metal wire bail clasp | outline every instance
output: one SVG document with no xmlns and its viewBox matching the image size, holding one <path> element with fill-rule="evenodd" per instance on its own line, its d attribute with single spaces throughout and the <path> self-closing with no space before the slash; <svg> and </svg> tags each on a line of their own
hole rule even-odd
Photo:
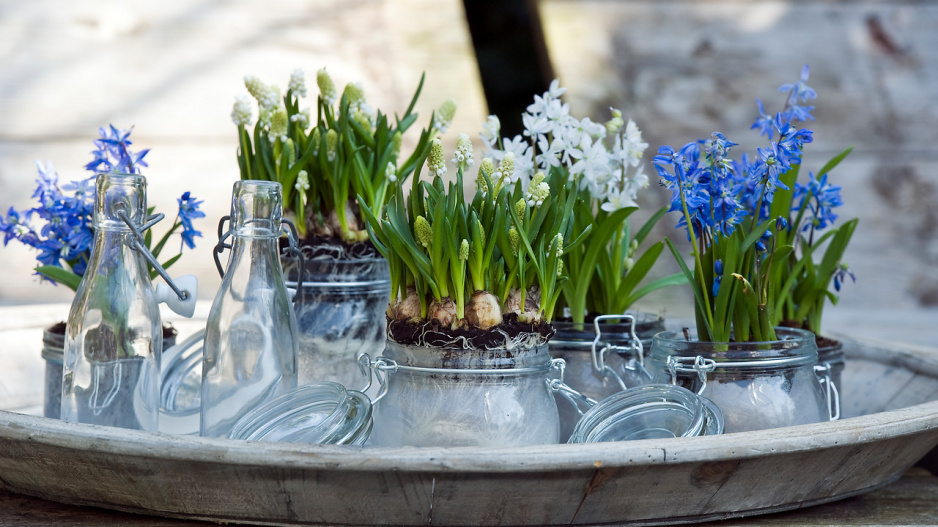
<svg viewBox="0 0 938 527">
<path fill-rule="evenodd" d="M 287 234 L 288 242 L 288 246 L 283 250 L 284 254 L 297 258 L 299 266 L 295 292 L 292 300 L 295 304 L 300 297 L 303 286 L 304 276 L 305 271 L 304 258 L 302 252 L 299 248 L 299 238 L 295 224 L 290 219 L 281 218 L 281 230 L 286 225 L 285 233 Z M 219 272 L 220 277 L 224 278 L 225 270 L 222 265 L 219 257 L 226 249 L 230 250 L 232 246 L 227 240 L 232 234 L 231 228 L 225 229 L 225 223 L 230 223 L 231 215 L 226 215 L 219 220 L 217 236 L 218 236 L 218 241 L 213 250 L 213 256 L 217 271 Z"/>
<path fill-rule="evenodd" d="M 198 290 L 197 278 L 193 275 L 187 275 L 179 277 L 176 282 L 171 278 L 146 245 L 145 239 L 142 233 L 156 224 L 164 218 L 164 214 L 160 213 L 149 216 L 144 224 L 138 227 L 131 220 L 124 209 L 117 211 L 118 217 L 125 223 L 132 233 L 132 237 L 129 243 L 129 247 L 143 256 L 144 258 L 164 280 L 165 284 L 158 284 L 155 291 L 155 297 L 158 303 L 163 302 L 174 312 L 187 318 L 191 317 L 194 313 Z"/>
<path fill-rule="evenodd" d="M 551 391 L 558 393 L 571 403 L 578 414 L 582 415 L 589 409 L 597 404 L 597 401 L 583 394 L 577 390 L 571 387 L 564 382 L 564 374 L 566 363 L 563 359 L 557 358 L 551 360 L 551 372 L 557 371 L 560 377 L 548 380 L 548 385 Z"/>
<path fill-rule="evenodd" d="M 706 359 L 699 355 L 694 357 L 682 357 L 668 356 L 666 364 L 671 376 L 671 383 L 677 385 L 677 373 L 696 373 L 701 384 L 696 393 L 701 396 L 707 386 L 708 373 L 716 370 L 716 362 L 711 359 Z"/>
<path fill-rule="evenodd" d="M 826 362 L 814 366 L 815 373 L 818 377 L 819 381 L 825 388 L 830 420 L 839 420 L 840 416 L 840 409 L 839 392 L 831 377 L 831 365 Z"/>
<path fill-rule="evenodd" d="M 644 372 L 643 354 L 643 343 L 637 338 L 635 330 L 636 321 L 632 315 L 622 314 L 620 315 L 601 315 L 596 317 L 593 322 L 595 335 L 591 349 L 593 369 L 602 376 L 611 375 L 623 390 L 628 388 L 620 376 L 605 363 L 605 354 L 609 351 L 614 351 L 618 353 L 627 353 L 637 360 L 642 372 Z M 630 338 L 628 347 L 605 343 L 601 349 L 598 348 L 602 338 L 600 322 L 613 319 L 618 320 L 624 319 L 630 326 Z"/>
</svg>

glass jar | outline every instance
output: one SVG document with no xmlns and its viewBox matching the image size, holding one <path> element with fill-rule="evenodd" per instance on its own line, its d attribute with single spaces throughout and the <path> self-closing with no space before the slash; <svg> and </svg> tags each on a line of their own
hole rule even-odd
<svg viewBox="0 0 938 527">
<path fill-rule="evenodd" d="M 577 424 L 568 442 L 575 443 L 602 442 L 716 435 L 723 433 L 723 415 L 714 403 L 679 386 L 663 384 L 638 386 L 612 395 L 586 412 Z"/>
<path fill-rule="evenodd" d="M 205 330 L 202 329 L 179 343 L 165 348 L 162 359 L 160 413 L 159 432 L 183 435 L 198 435 L 200 430 L 201 389 L 202 377 L 203 347 Z M 164 339 L 164 346 L 168 345 Z"/>
<path fill-rule="evenodd" d="M 142 175 L 109 173 L 97 175 L 94 221 L 95 238 L 89 262 L 75 295 L 67 321 L 64 345 L 61 418 L 66 421 L 157 431 L 160 385 L 160 360 L 162 344 L 161 319 L 145 259 L 138 247 L 131 225 L 142 226 L 146 220 L 146 180 Z"/>
<path fill-rule="evenodd" d="M 282 228 L 282 190 L 279 182 L 243 180 L 234 184 L 232 200 L 230 234 L 232 241 L 228 266 L 208 317 L 203 350 L 200 435 L 212 437 L 227 437 L 235 423 L 253 408 L 296 387 L 297 335 L 295 317 L 284 283 L 278 252 L 278 241 Z M 223 247 L 228 234 L 221 236 L 216 253 Z"/>
<path fill-rule="evenodd" d="M 229 435 L 230 439 L 295 443 L 363 445 L 370 436 L 372 429 L 372 405 L 370 399 L 360 392 L 348 390 L 340 384 L 331 382 L 321 382 L 302 386 L 252 410 L 236 423 Z"/>
<path fill-rule="evenodd" d="M 295 303 L 299 342 L 297 362 L 299 385 L 328 380 L 352 387 L 359 387 L 366 383 L 355 360 L 362 353 L 377 354 L 382 349 L 386 338 L 386 311 L 390 298 L 390 276 L 387 261 L 381 257 L 368 257 L 347 259 L 348 255 L 337 247 L 334 254 L 326 247 L 304 247 L 302 286 Z M 301 263 L 296 257 L 281 255 L 287 287 L 296 287 Z"/>
<path fill-rule="evenodd" d="M 756 430 L 829 421 L 833 416 L 831 403 L 816 376 L 817 352 L 813 334 L 803 330 L 787 328 L 775 328 L 779 340 L 764 342 L 737 342 L 721 343 L 697 341 L 692 333 L 686 338 L 684 332 L 663 332 L 655 335 L 650 357 L 650 369 L 656 384 L 675 380 L 679 384 L 713 401 L 724 414 L 726 433 Z"/>
<path fill-rule="evenodd" d="M 552 357 L 565 360 L 565 383 L 589 398 L 600 400 L 625 389 L 649 383 L 651 379 L 643 366 L 643 355 L 650 347 L 653 335 L 664 330 L 663 318 L 647 313 L 621 315 L 600 315 L 592 323 L 576 324 L 572 322 L 552 322 L 556 333 L 548 344 Z M 561 441 L 567 441 L 581 415 L 572 405 L 560 400 L 561 395 L 557 394 L 561 428 Z"/>
<path fill-rule="evenodd" d="M 549 377 L 553 364 L 546 345 L 511 349 L 472 350 L 422 347 L 399 344 L 388 340 L 383 356 L 374 361 L 374 367 L 383 391 L 374 399 L 375 410 L 373 440 L 374 446 L 471 446 L 510 447 L 557 443 L 559 439 L 559 421 Z"/>
</svg>

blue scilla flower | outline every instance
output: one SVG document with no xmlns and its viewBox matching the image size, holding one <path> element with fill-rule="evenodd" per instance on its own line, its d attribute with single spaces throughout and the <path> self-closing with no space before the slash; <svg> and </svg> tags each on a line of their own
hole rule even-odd
<svg viewBox="0 0 938 527">
<path fill-rule="evenodd" d="M 750 176 L 756 183 L 754 191 L 764 205 L 773 202 L 775 190 L 779 187 L 788 190 L 787 186 L 780 181 L 780 177 L 792 167 L 786 157 L 780 153 L 777 143 L 772 142 L 767 148 L 758 148 L 759 157 L 750 168 Z"/>
<path fill-rule="evenodd" d="M 730 149 L 738 144 L 725 138 L 723 134 L 719 132 L 713 132 L 710 139 L 704 143 L 705 148 L 704 150 L 711 165 L 721 164 L 726 157 Z"/>
<path fill-rule="evenodd" d="M 789 92 L 789 97 L 788 101 L 789 105 L 795 105 L 799 101 L 806 102 L 809 100 L 816 99 L 817 95 L 814 89 L 806 85 L 810 72 L 809 67 L 806 63 L 802 70 L 800 80 L 792 84 L 784 84 L 779 87 L 778 92 Z"/>
<path fill-rule="evenodd" d="M 117 129 L 113 124 L 108 126 L 99 128 L 99 138 L 93 142 L 97 150 L 92 151 L 94 158 L 91 162 L 85 165 L 86 169 L 93 172 L 109 172 L 114 171 L 128 173 L 140 173 L 140 167 L 148 166 L 144 159 L 150 149 L 147 149 L 135 153 L 129 148 L 133 143 L 128 139 L 132 130 Z"/>
<path fill-rule="evenodd" d="M 833 281 L 835 290 L 839 292 L 841 288 L 841 284 L 845 282 L 845 278 L 849 276 L 854 284 L 856 280 L 855 275 L 849 268 L 846 264 L 840 264 L 834 273 L 833 277 Z"/>
<path fill-rule="evenodd" d="M 187 190 L 177 201 L 179 206 L 178 215 L 183 228 L 181 235 L 183 243 L 191 249 L 195 247 L 194 237 L 201 237 L 201 232 L 197 230 L 193 227 L 192 220 L 196 218 L 201 218 L 205 217 L 205 213 L 199 210 L 199 208 L 203 201 L 198 201 Z"/>
<path fill-rule="evenodd" d="M 766 135 L 770 141 L 773 137 L 775 127 L 774 124 L 774 119 L 770 116 L 766 114 L 761 100 L 757 99 L 757 103 L 759 112 L 759 116 L 750 128 L 753 129 L 759 129 L 761 135 Z"/>
<path fill-rule="evenodd" d="M 804 185 L 797 184 L 793 200 L 799 200 L 799 208 L 807 206 L 813 215 L 812 220 L 806 224 L 803 230 L 811 228 L 818 230 L 823 229 L 834 222 L 838 216 L 832 210 L 844 204 L 841 195 L 841 186 L 832 185 L 828 183 L 828 174 L 824 174 L 818 179 L 813 173 L 809 173 L 809 181 Z"/>
<path fill-rule="evenodd" d="M 93 213 L 96 191 L 95 186 L 95 177 L 93 176 L 86 179 L 71 182 L 62 186 L 62 190 L 72 194 L 64 196 L 64 203 L 67 208 L 77 214 L 81 214 L 92 215 Z"/>
<path fill-rule="evenodd" d="M 779 121 L 776 126 L 780 136 L 777 144 L 779 154 L 789 165 L 800 164 L 804 144 L 813 142 L 813 132 L 808 129 L 798 129 L 790 124 Z"/>
</svg>

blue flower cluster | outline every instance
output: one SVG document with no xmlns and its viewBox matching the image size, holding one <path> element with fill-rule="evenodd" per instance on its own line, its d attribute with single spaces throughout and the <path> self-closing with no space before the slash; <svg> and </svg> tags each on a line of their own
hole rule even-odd
<svg viewBox="0 0 938 527">
<path fill-rule="evenodd" d="M 730 235 L 745 217 L 754 216 L 760 221 L 767 218 L 777 188 L 790 189 L 780 179 L 792 166 L 800 164 L 804 145 L 813 141 L 811 130 L 794 126 L 793 122 L 813 119 L 810 112 L 815 107 L 798 105 L 816 97 L 815 91 L 806 84 L 810 70 L 805 65 L 799 83 L 781 85 L 780 90 L 789 93 L 785 110 L 772 117 L 765 114 L 762 102 L 757 100 L 760 116 L 752 126 L 770 139 L 769 146 L 757 149 L 757 155 L 751 160 L 745 153 L 736 161 L 728 158 L 729 151 L 735 144 L 716 131 L 709 139 L 686 144 L 676 151 L 671 146 L 662 146 L 654 158 L 654 164 L 664 186 L 672 191 L 670 211 L 688 212 L 695 234 Z M 820 181 L 812 181 L 796 190 L 797 199 L 810 199 L 817 226 L 825 226 L 836 217 L 829 210 L 840 204 L 839 187 L 827 185 L 825 174 Z M 686 221 L 682 218 L 677 227 L 687 228 Z"/>
<path fill-rule="evenodd" d="M 50 161 L 44 166 L 37 161 L 38 171 L 37 187 L 32 196 L 38 202 L 35 207 L 20 211 L 11 206 L 5 217 L 0 215 L 0 229 L 5 247 L 12 239 L 39 250 L 37 258 L 40 266 L 54 266 L 67 268 L 79 276 L 84 274 L 89 259 L 94 235 L 93 224 L 95 197 L 95 175 L 59 186 L 59 178 Z M 132 130 L 122 130 L 112 126 L 99 128 L 99 138 L 94 141 L 93 161 L 84 166 L 93 173 L 106 172 L 140 173 L 140 167 L 148 166 L 144 159 L 150 149 L 132 152 L 129 137 Z M 199 208 L 200 203 L 186 191 L 178 201 L 179 209 L 174 229 L 181 224 L 183 244 L 194 249 L 194 238 L 202 234 L 193 227 L 192 220 L 206 216 Z M 41 225 L 37 231 L 34 222 Z"/>
</svg>

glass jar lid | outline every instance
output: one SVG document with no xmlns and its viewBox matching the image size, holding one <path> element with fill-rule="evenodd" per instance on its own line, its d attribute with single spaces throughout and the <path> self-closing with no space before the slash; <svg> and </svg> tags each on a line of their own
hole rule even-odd
<svg viewBox="0 0 938 527">
<path fill-rule="evenodd" d="M 339 444 L 362 445 L 370 436 L 373 424 L 372 416 L 373 408 L 370 399 L 361 392 L 346 389 L 343 385 L 332 382 L 320 382 L 299 387 L 256 408 L 241 418 L 235 425 L 228 436 L 233 439 L 278 442 L 324 444 Z"/>
<path fill-rule="evenodd" d="M 721 434 L 723 430 L 723 416 L 719 409 L 709 400 L 679 386 L 666 384 L 640 386 L 619 392 L 603 400 L 587 411 L 577 424 L 568 443 L 584 443 L 679 437 L 689 437 Z"/>
</svg>

